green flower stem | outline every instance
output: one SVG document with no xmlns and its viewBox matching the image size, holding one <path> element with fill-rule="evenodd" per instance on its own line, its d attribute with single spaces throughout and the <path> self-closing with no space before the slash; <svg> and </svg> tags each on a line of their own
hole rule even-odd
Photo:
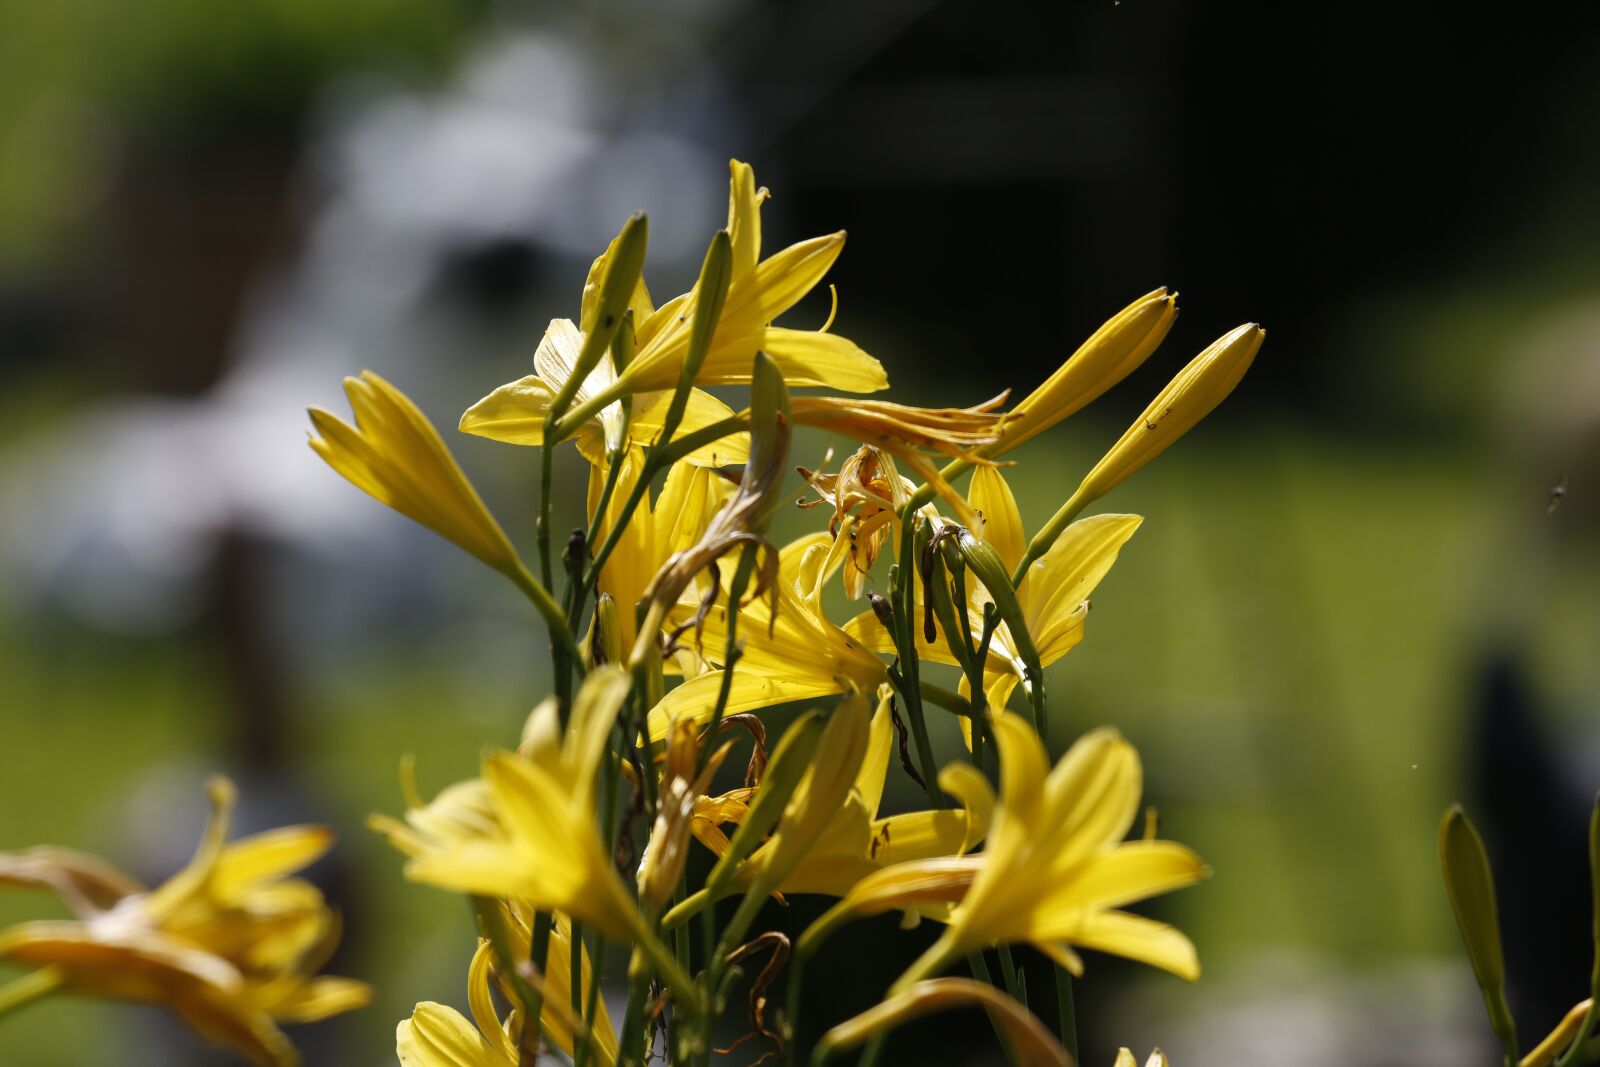
<svg viewBox="0 0 1600 1067">
<path fill-rule="evenodd" d="M 629 962 L 629 993 L 620 1040 L 618 1061 L 619 1067 L 642 1067 L 645 1062 L 645 1025 L 644 1014 L 649 996 L 650 970 L 641 948 L 636 946 Z"/>
<path fill-rule="evenodd" d="M 24 975 L 0 987 L 0 1017 L 52 993 L 62 986 L 65 980 L 65 973 L 55 966 L 46 966 Z"/>
<path fill-rule="evenodd" d="M 929 703 L 962 717 L 970 718 L 973 714 L 971 701 L 956 691 L 922 679 L 919 684 L 921 697 L 925 703 Z"/>
<path fill-rule="evenodd" d="M 1072 1063 L 1078 1063 L 1078 1040 L 1071 975 L 1057 963 L 1054 968 L 1058 1017 L 1059 1035 Z"/>
<path fill-rule="evenodd" d="M 905 704 L 916 747 L 919 765 L 930 802 L 935 808 L 948 806 L 937 784 L 937 766 L 927 729 L 921 698 L 919 662 L 916 651 L 915 554 L 918 538 L 916 514 L 908 506 L 901 514 L 901 535 L 899 559 L 892 573 L 894 598 L 893 605 L 894 638 L 897 652 L 897 667 L 889 673 Z"/>
<path fill-rule="evenodd" d="M 507 574 L 531 602 L 549 629 L 552 648 L 574 657 L 578 655 L 577 643 L 561 607 L 548 591 L 547 587 L 539 582 L 526 568 L 519 565 L 515 570 Z"/>
<path fill-rule="evenodd" d="M 808 955 L 797 951 L 791 958 L 787 973 L 786 1004 L 783 1022 L 784 1043 L 781 1063 L 783 1067 L 792 1067 L 795 1047 L 798 1037 L 798 1023 L 803 1002 L 801 994 L 804 970 Z"/>
<path fill-rule="evenodd" d="M 585 595 L 594 587 L 605 564 L 614 550 L 626 525 L 646 493 L 653 478 L 677 461 L 704 446 L 729 435 L 749 429 L 749 418 L 735 415 L 685 435 L 666 445 L 647 449 L 643 468 L 622 510 L 621 519 L 610 530 L 585 572 L 583 580 Z"/>
<path fill-rule="evenodd" d="M 549 943 L 554 919 L 550 913 L 540 910 L 534 914 L 530 936 L 529 963 L 541 977 L 545 974 L 548 962 Z M 525 1019 L 534 1020 L 536 1028 L 541 1017 L 542 999 L 540 991 L 530 986 L 525 1000 L 526 1012 Z"/>
<path fill-rule="evenodd" d="M 743 654 L 737 635 L 737 625 L 743 599 L 760 550 L 757 546 L 746 546 L 742 550 L 727 592 L 726 627 L 726 638 L 723 669 L 716 701 L 697 758 L 696 777 L 703 770 L 711 752 L 715 738 L 721 726 L 731 694 L 731 686 L 736 664 Z"/>
<path fill-rule="evenodd" d="M 1050 549 L 1066 528 L 1093 499 L 1084 496 L 1081 489 L 1069 498 L 1029 543 L 1022 559 L 1012 575 L 1011 580 L 1013 587 L 1019 587 L 1025 577 L 1030 566 Z"/>
</svg>

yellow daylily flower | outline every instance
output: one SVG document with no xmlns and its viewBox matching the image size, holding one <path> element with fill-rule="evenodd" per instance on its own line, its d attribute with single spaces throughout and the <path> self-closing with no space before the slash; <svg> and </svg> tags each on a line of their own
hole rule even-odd
<svg viewBox="0 0 1600 1067">
<path fill-rule="evenodd" d="M 453 1008 L 430 1001 L 418 1002 L 411 1016 L 398 1024 L 396 1030 L 396 1051 L 402 1067 L 516 1067 L 518 1060 L 516 1028 L 520 1026 L 520 1016 L 501 1022 L 490 995 L 490 968 L 492 949 L 488 940 L 481 940 L 470 964 L 468 978 L 468 1002 L 473 1019 L 469 1021 Z"/>
<path fill-rule="evenodd" d="M 625 657 L 636 641 L 637 631 L 635 608 L 662 567 L 679 552 L 687 551 L 700 541 L 716 514 L 733 494 L 733 487 L 712 470 L 680 462 L 671 466 L 659 497 L 652 503 L 648 489 L 633 513 L 616 546 L 601 569 L 597 585 L 598 591 L 610 595 L 619 607 L 616 623 L 621 644 L 611 654 L 617 658 Z M 614 526 L 643 469 L 644 459 L 640 450 L 631 448 L 620 456 L 617 483 L 597 530 L 598 540 L 603 543 Z M 608 468 L 604 464 L 591 468 L 589 484 L 589 513 L 593 515 L 601 499 Z"/>
<path fill-rule="evenodd" d="M 553 319 L 534 354 L 535 373 L 501 386 L 466 410 L 458 426 L 462 432 L 510 444 L 542 445 L 546 415 L 552 399 L 570 377 L 583 344 L 584 329 L 567 318 Z M 607 404 L 575 433 L 577 448 L 591 464 L 598 465 L 617 450 L 655 443 L 669 406 L 671 392 L 657 391 L 634 397 L 631 416 L 625 414 L 620 400 Z M 732 409 L 706 392 L 692 389 L 677 433 L 678 437 L 733 416 Z M 686 462 L 707 466 L 727 466 L 745 463 L 749 446 L 747 433 L 735 433 L 688 454 Z M 617 381 L 612 360 L 602 358 L 575 393 L 574 406 L 601 394 Z"/>
<path fill-rule="evenodd" d="M 345 390 L 356 419 L 354 428 L 323 409 L 313 408 L 308 413 L 320 437 L 310 437 L 311 448 L 346 479 L 376 499 L 453 542 L 494 569 L 516 579 L 526 573 L 512 545 L 427 418 L 403 393 L 371 371 L 363 371 L 360 378 L 345 378 Z"/>
<path fill-rule="evenodd" d="M 489 991 L 496 978 L 490 941 L 480 940 L 469 969 L 468 994 L 471 1022 L 451 1007 L 431 1002 L 418 1003 L 411 1017 L 397 1025 L 396 1045 L 401 1067 L 516 1067 L 522 1016 L 516 1009 L 502 1022 Z M 543 985 L 545 995 L 541 1011 L 541 1031 L 552 1046 L 570 1056 L 574 1048 L 570 979 L 571 927 L 567 917 L 557 914 L 552 925 Z M 602 1067 L 614 1067 L 619 1043 L 602 998 L 596 998 L 596 1017 L 588 1027 L 592 1038 L 591 1061 Z M 526 921 L 513 926 L 512 948 L 527 956 L 529 938 Z M 582 962 L 586 998 L 591 978 L 587 953 Z M 501 990 L 511 1004 L 517 1000 L 502 981 Z M 528 911 L 522 906 L 508 910 L 510 916 Z"/>
<path fill-rule="evenodd" d="M 768 354 L 777 364 L 789 386 L 825 386 L 848 392 L 873 392 L 887 387 L 888 381 L 881 364 L 849 340 L 833 333 L 777 327 L 771 324 L 818 285 L 841 251 L 846 236 L 841 232 L 800 242 L 761 261 L 760 205 L 767 192 L 756 188 L 752 167 L 736 160 L 730 162 L 731 175 L 728 230 L 732 240 L 732 271 L 725 303 L 708 353 L 696 381 L 707 384 L 736 384 L 750 381 L 752 356 L 759 350 Z M 674 388 L 688 345 L 697 293 L 692 291 L 665 304 L 637 324 L 637 352 L 620 376 L 634 393 Z"/>
<path fill-rule="evenodd" d="M 564 736 L 554 700 L 544 702 L 530 717 L 520 754 L 491 752 L 484 757 L 482 782 L 463 784 L 441 797 L 445 805 L 407 812 L 407 825 L 379 817 L 372 824 L 408 856 L 406 874 L 409 879 L 459 892 L 495 897 L 524 899 L 538 909 L 564 912 L 618 940 L 634 940 L 643 928 L 638 909 L 610 859 L 595 818 L 595 778 L 614 720 L 631 685 L 627 672 L 608 665 L 590 673 L 578 691 Z M 493 815 L 492 821 L 480 817 L 484 807 Z"/>
<path fill-rule="evenodd" d="M 842 562 L 845 546 L 835 544 L 826 532 L 818 532 L 793 541 L 781 550 L 773 604 L 767 597 L 742 607 L 737 631 L 745 647 L 733 673 L 726 713 L 733 714 L 791 701 L 845 693 L 854 688 L 872 693 L 887 676 L 885 664 L 859 641 L 827 619 L 820 604 L 824 582 Z M 699 724 L 711 719 L 723 672 L 719 669 L 698 675 L 671 691 L 650 711 L 649 728 L 652 741 L 664 738 L 673 719 L 687 719 Z M 720 668 L 725 654 L 727 609 L 724 598 L 704 616 L 700 645 L 702 655 Z M 695 618 L 696 607 L 682 604 L 669 617 L 681 624 Z M 722 577 L 725 591 L 732 577 L 730 572 Z"/>
<path fill-rule="evenodd" d="M 1076 974 L 1082 965 L 1071 946 L 1095 949 L 1140 961 L 1194 981 L 1200 966 L 1192 943 L 1176 928 L 1117 909 L 1126 904 L 1187 886 L 1206 876 L 1206 867 L 1190 849 L 1170 841 L 1123 841 L 1138 812 L 1142 777 L 1137 751 L 1114 731 L 1103 727 L 1082 737 L 1051 770 L 1044 746 L 1028 722 L 1013 713 L 1000 713 L 993 723 L 1001 758 L 1001 796 L 980 865 L 942 935 L 897 983 L 897 990 L 940 969 L 952 959 L 999 942 L 1028 941 Z M 937 874 L 932 864 L 914 861 L 878 875 L 878 884 L 863 884 L 847 905 L 904 906 L 904 897 L 883 904 L 872 896 L 892 870 L 902 883 L 919 872 Z"/>
<path fill-rule="evenodd" d="M 1114 564 L 1120 549 L 1143 522 L 1139 515 L 1105 514 L 1082 519 L 1072 524 L 1045 555 L 1031 566 L 1016 595 L 1043 666 L 1054 663 L 1082 642 L 1090 595 Z M 999 469 L 982 465 L 974 470 L 968 498 L 981 523 L 973 532 L 993 547 L 1009 570 L 1017 567 L 1027 544 L 1015 498 Z M 991 708 L 1003 709 L 1017 682 L 1026 679 L 1026 669 L 1014 635 L 1003 621 L 997 624 L 985 665 L 984 686 Z M 846 623 L 846 632 L 874 651 L 894 652 L 891 634 L 870 611 Z M 949 664 L 957 663 L 935 621 L 935 638 L 929 642 L 921 625 L 917 627 L 917 652 L 922 659 Z M 975 576 L 967 574 L 968 617 L 975 639 L 983 627 L 983 607 L 992 599 Z"/>
<path fill-rule="evenodd" d="M 981 841 L 987 830 L 988 810 L 980 802 L 976 807 L 917 811 L 880 818 L 878 814 L 895 739 L 891 711 L 892 689 L 881 687 L 877 705 L 865 732 L 865 744 L 829 744 L 824 750 L 833 773 L 846 788 L 842 796 L 830 793 L 815 809 L 824 820 L 806 850 L 795 859 L 782 861 L 786 871 L 772 887 L 773 892 L 843 896 L 864 876 L 906 861 L 961 855 Z M 776 836 L 752 853 L 735 878 L 735 885 L 747 886 L 767 872 L 770 863 L 783 852 L 782 827 L 791 820 L 787 813 Z M 853 761 L 860 760 L 852 778 L 850 772 Z"/>
<path fill-rule="evenodd" d="M 367 1005 L 371 988 L 351 979 L 314 976 L 338 943 L 340 923 L 317 889 L 308 882 L 284 876 L 317 860 L 331 844 L 331 833 L 320 827 L 287 827 L 231 842 L 226 841 L 235 795 L 232 784 L 218 778 L 210 787 L 213 817 L 190 865 L 151 892 L 107 865 L 80 854 L 49 850 L 0 856 L 0 884 L 27 884 L 56 889 L 78 918 L 23 923 L 0 932 L 0 960 L 40 969 L 23 979 L 42 992 L 50 989 L 166 1005 L 201 1036 L 231 1047 L 264 1067 L 292 1067 L 300 1058 L 277 1022 L 311 1022 Z"/>
</svg>

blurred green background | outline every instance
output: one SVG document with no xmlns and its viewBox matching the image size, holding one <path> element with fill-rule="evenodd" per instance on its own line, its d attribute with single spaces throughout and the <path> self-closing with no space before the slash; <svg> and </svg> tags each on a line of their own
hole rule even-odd
<svg viewBox="0 0 1600 1067">
<path fill-rule="evenodd" d="M 334 968 L 378 985 L 371 1009 L 301 1033 L 309 1064 L 391 1063 L 393 1026 L 421 998 L 461 1003 L 471 925 L 460 900 L 401 881 L 398 858 L 362 825 L 370 811 L 399 811 L 398 761 L 416 752 L 425 794 L 473 772 L 484 745 L 508 742 L 543 689 L 543 639 L 517 596 L 338 481 L 301 444 L 307 403 L 343 411 L 339 377 L 371 365 L 420 400 L 520 544 L 530 543 L 532 456 L 449 432 L 464 406 L 522 370 L 547 318 L 572 314 L 587 260 L 632 209 L 651 210 L 656 294 L 682 289 L 722 209 L 726 157 L 748 158 L 776 195 L 766 212 L 768 246 L 846 227 L 837 328 L 883 359 L 901 401 L 961 405 L 1037 382 L 1118 306 L 1160 283 L 1182 290 L 1180 324 L 1148 366 L 1092 409 L 1023 450 L 1010 476 L 1029 525 L 1044 521 L 1167 375 L 1237 321 L 1262 320 L 1270 334 L 1255 371 L 1219 414 L 1104 502 L 1148 519 L 1095 597 L 1086 644 L 1051 669 L 1058 751 L 1082 728 L 1113 722 L 1139 746 L 1164 833 L 1197 847 L 1216 876 L 1153 909 L 1193 934 L 1207 969 L 1198 988 L 1093 956 L 1081 1015 L 1087 1064 L 1159 1043 L 1178 1065 L 1493 1062 L 1437 876 L 1433 834 L 1446 803 L 1464 800 L 1495 849 L 1520 1019 L 1539 1034 L 1587 989 L 1583 820 L 1597 779 L 1596 427 L 1600 425 L 1600 259 L 1593 191 L 1596 12 L 1518 24 L 1513 14 L 1389 14 L 1380 34 L 1354 13 L 1109 1 L 1050 13 L 975 4 L 599 3 L 530 15 L 511 4 L 367 1 L 0 3 L 0 849 L 53 841 L 98 852 L 154 882 L 182 864 L 202 825 L 204 775 L 220 769 L 241 781 L 243 830 L 308 818 L 338 827 L 341 847 L 316 873 L 343 908 L 349 934 Z M 227 1063 L 140 1008 L 48 1001 L 0 1022 L 0 1063 Z M 893 974 L 874 946 L 921 944 L 884 922 L 838 953 L 819 1021 L 861 1009 Z M 992 1062 L 987 1025 L 962 1016 L 908 1034 L 900 1054 Z M 43 895 L 0 895 L 0 923 L 58 912 Z M 576 509 L 582 468 L 566 454 L 557 469 Z M 814 467 L 831 441 L 800 438 L 794 459 Z M 915 804 L 908 782 L 892 776 L 891 802 Z"/>
</svg>

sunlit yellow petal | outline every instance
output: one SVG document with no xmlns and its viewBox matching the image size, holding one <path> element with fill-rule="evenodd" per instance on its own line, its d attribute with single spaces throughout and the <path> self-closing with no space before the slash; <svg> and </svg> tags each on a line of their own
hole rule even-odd
<svg viewBox="0 0 1600 1067">
<path fill-rule="evenodd" d="M 971 506 L 981 518 L 981 530 L 975 531 L 996 549 L 1008 570 L 1014 570 L 1021 561 L 1026 548 L 1027 539 L 1023 529 L 1020 513 L 1011 489 L 998 469 L 990 466 L 979 466 L 974 469 L 968 495 Z"/>
<path fill-rule="evenodd" d="M 462 432 L 506 443 L 533 446 L 542 445 L 545 419 L 553 394 L 549 386 L 537 375 L 530 375 L 500 386 L 468 408 L 461 418 L 459 428 Z"/>
</svg>

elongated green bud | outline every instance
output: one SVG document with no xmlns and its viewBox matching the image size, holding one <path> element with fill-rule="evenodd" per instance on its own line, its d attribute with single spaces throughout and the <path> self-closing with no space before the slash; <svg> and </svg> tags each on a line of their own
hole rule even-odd
<svg viewBox="0 0 1600 1067">
<path fill-rule="evenodd" d="M 553 422 L 565 414 L 578 390 L 610 348 L 614 337 L 631 303 L 640 280 L 648 242 L 648 219 L 643 213 L 637 213 L 628 219 L 607 254 L 592 320 L 583 322 L 583 343 L 571 373 L 549 405 L 547 420 Z M 547 448 L 554 443 L 547 434 L 545 444 Z"/>
<path fill-rule="evenodd" d="M 1024 680 L 1035 711 L 1035 725 L 1043 737 L 1047 727 L 1044 709 L 1042 664 L 1010 575 L 996 549 L 988 543 L 963 530 L 956 540 L 957 547 L 969 569 L 987 589 L 1000 616 L 1001 621 L 1005 623 L 1029 677 Z"/>
<path fill-rule="evenodd" d="M 732 274 L 732 255 L 729 233 L 721 229 L 713 237 L 704 260 L 699 280 L 695 287 L 691 310 L 690 339 L 668 412 L 664 420 L 660 444 L 666 444 L 680 423 L 695 381 L 709 351 L 727 294 Z"/>
<path fill-rule="evenodd" d="M 1504 966 L 1492 874 L 1482 839 L 1459 805 L 1452 805 L 1443 816 L 1439 837 L 1439 853 L 1446 889 L 1477 981 L 1482 991 L 1491 1026 L 1503 1044 L 1508 1067 L 1514 1067 L 1518 1062 L 1515 1025 L 1506 1000 Z"/>
</svg>

